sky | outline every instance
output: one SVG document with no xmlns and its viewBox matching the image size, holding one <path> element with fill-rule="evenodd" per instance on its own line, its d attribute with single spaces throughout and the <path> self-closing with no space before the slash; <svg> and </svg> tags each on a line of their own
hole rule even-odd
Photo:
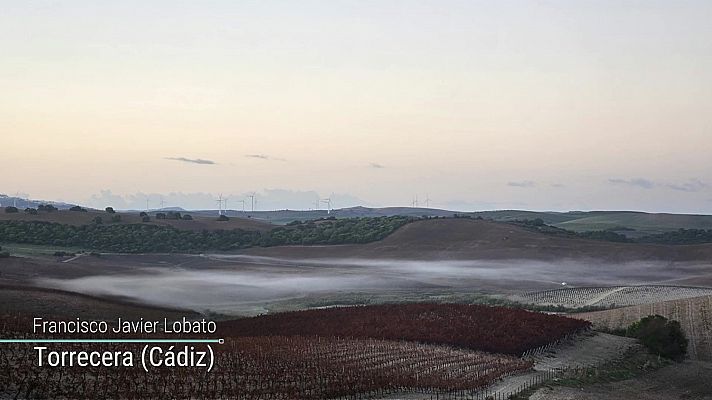
<svg viewBox="0 0 712 400">
<path fill-rule="evenodd" d="M 0 1 L 0 193 L 22 193 L 32 198 L 69 201 L 95 206 L 130 204 L 143 196 L 163 197 L 173 205 L 194 208 L 215 207 L 214 198 L 222 193 L 238 200 L 255 191 L 264 198 L 257 208 L 311 208 L 316 199 L 332 196 L 335 206 L 409 206 L 417 195 L 420 205 L 465 210 L 516 208 L 538 210 L 635 210 L 659 212 L 712 213 L 712 2 L 706 1 L 241 1 Z"/>
</svg>

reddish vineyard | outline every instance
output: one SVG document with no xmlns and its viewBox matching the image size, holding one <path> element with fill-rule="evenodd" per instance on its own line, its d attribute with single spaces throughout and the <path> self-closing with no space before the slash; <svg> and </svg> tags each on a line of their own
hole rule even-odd
<svg viewBox="0 0 712 400">
<path fill-rule="evenodd" d="M 407 391 L 436 394 L 473 391 L 490 383 L 501 376 L 530 368 L 532 363 L 513 357 L 416 343 L 328 338 L 277 337 L 231 339 L 217 351 L 217 368 L 210 374 L 196 368 L 161 369 L 147 374 L 140 368 L 40 368 L 34 362 L 30 344 L 3 345 L 0 349 L 0 398 L 227 398 L 250 399 L 321 399 L 338 397 L 355 398 L 364 395 L 382 395 Z M 120 350 L 115 346 L 64 345 L 63 350 Z"/>
<path fill-rule="evenodd" d="M 413 341 L 422 343 L 441 344 L 490 352 L 519 355 L 526 351 L 555 341 L 567 335 L 590 327 L 590 323 L 580 320 L 511 308 L 450 304 L 404 304 L 338 308 L 300 311 L 255 317 L 226 322 L 220 325 L 220 331 L 227 336 L 312 336 L 366 338 Z"/>
</svg>

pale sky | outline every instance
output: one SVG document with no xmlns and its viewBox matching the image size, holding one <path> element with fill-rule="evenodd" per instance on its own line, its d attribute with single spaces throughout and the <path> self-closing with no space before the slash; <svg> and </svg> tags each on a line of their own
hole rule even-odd
<svg viewBox="0 0 712 400">
<path fill-rule="evenodd" d="M 611 209 L 712 213 L 712 2 L 708 1 L 146 1 L 93 1 L 0 1 L 0 193 L 26 193 L 33 198 L 84 202 L 106 190 L 127 198 L 140 193 L 183 193 L 189 208 L 192 196 L 254 192 L 341 194 L 345 206 L 360 201 L 376 206 L 409 205 L 415 195 L 436 207 L 467 209 L 521 208 L 542 210 Z"/>
</svg>

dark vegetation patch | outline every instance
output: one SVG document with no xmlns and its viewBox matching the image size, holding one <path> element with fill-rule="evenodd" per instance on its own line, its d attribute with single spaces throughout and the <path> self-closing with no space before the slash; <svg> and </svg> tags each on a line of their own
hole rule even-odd
<svg viewBox="0 0 712 400">
<path fill-rule="evenodd" d="M 351 243 L 366 243 L 382 239 L 415 218 L 397 217 L 331 219 L 313 221 L 275 228 L 267 232 L 261 232 L 238 229 L 191 231 L 181 230 L 166 226 L 157 226 L 142 224 L 107 224 L 97 221 L 91 225 L 75 226 L 71 225 L 38 221 L 0 221 L 0 242 L 7 242 L 85 248 L 96 250 L 127 253 L 166 252 L 195 253 L 212 250 L 227 251 L 258 246 L 346 244 Z"/>
</svg>

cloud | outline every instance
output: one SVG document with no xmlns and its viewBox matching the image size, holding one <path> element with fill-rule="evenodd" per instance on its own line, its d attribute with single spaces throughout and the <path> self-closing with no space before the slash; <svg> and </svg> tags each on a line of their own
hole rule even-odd
<svg viewBox="0 0 712 400">
<path fill-rule="evenodd" d="M 637 187 L 645 189 L 651 189 L 656 186 L 655 182 L 647 179 L 641 178 L 625 179 L 613 178 L 609 178 L 608 182 L 615 185 L 623 185 Z"/>
<path fill-rule="evenodd" d="M 381 169 L 385 168 L 385 166 L 381 164 L 373 162 L 371 162 L 370 164 L 369 162 L 369 167 L 376 169 Z"/>
<path fill-rule="evenodd" d="M 189 163 L 207 165 L 213 165 L 217 164 L 217 163 L 211 160 L 199 159 L 193 159 L 182 157 L 167 157 L 164 159 Z"/>
<path fill-rule="evenodd" d="M 680 183 L 673 183 L 666 185 L 668 188 L 679 191 L 688 192 L 698 192 L 709 187 L 708 185 L 701 181 L 696 179 L 690 179 L 689 181 Z"/>
<path fill-rule="evenodd" d="M 530 188 L 536 186 L 536 183 L 532 181 L 516 181 L 514 182 L 509 182 L 508 181 L 507 186 L 513 187 L 526 188 Z"/>
<path fill-rule="evenodd" d="M 283 158 L 278 158 L 263 154 L 247 154 L 243 157 L 248 158 L 264 160 L 285 161 L 287 161 Z"/>
</svg>

